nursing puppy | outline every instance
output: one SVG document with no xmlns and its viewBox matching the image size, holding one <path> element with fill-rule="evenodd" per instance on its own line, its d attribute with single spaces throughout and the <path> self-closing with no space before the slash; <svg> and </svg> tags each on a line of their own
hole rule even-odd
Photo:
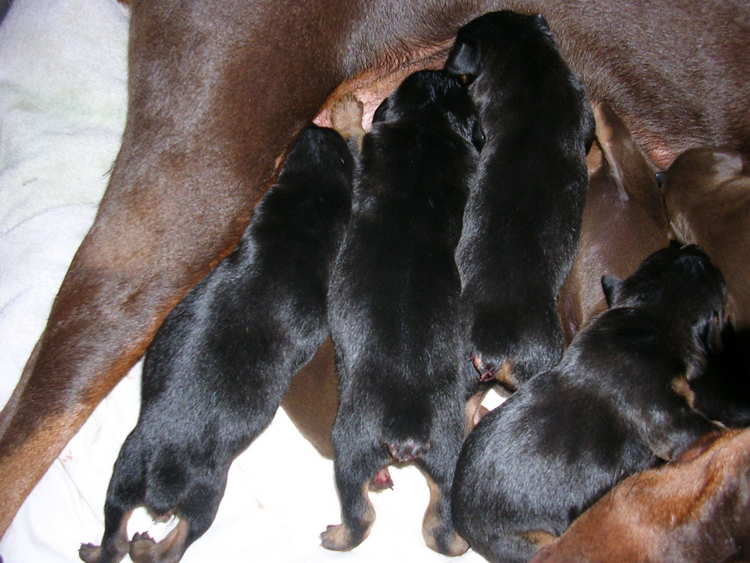
<svg viewBox="0 0 750 563">
<path fill-rule="evenodd" d="M 461 28 L 444 68 L 470 85 L 469 90 L 476 104 L 487 139 L 479 163 L 477 181 L 468 200 L 463 232 L 456 256 L 462 279 L 462 307 L 468 316 L 469 355 L 482 380 L 497 378 L 510 389 L 555 364 L 563 351 L 563 340 L 556 308 L 556 297 L 574 259 L 587 183 L 586 153 L 592 139 L 594 122 L 582 84 L 561 57 L 544 18 L 505 11 L 483 15 Z"/>
<path fill-rule="evenodd" d="M 666 212 L 657 181 L 655 168 L 632 137 L 627 127 L 605 102 L 594 105 L 596 128 L 596 141 L 592 146 L 586 161 L 590 171 L 588 190 L 586 194 L 577 253 L 572 267 L 558 297 L 558 309 L 566 344 L 596 314 L 607 308 L 601 288 L 601 277 L 608 274 L 622 279 L 633 273 L 647 256 L 670 243 L 670 233 Z"/>
<path fill-rule="evenodd" d="M 675 461 L 658 468 L 648 470 L 625 479 L 578 518 L 558 540 L 540 550 L 533 559 L 534 563 L 572 562 L 585 563 L 603 563 L 633 561 L 644 563 L 678 562 L 711 563 L 722 561 L 746 561 L 750 542 L 750 430 L 732 430 L 702 438 Z"/>
<path fill-rule="evenodd" d="M 664 460 L 672 460 L 698 438 L 716 427 L 690 408 L 680 392 L 700 373 L 706 353 L 716 350 L 723 322 L 726 293 L 722 276 L 698 247 L 672 245 L 649 256 L 635 273 L 623 281 L 606 276 L 602 283 L 610 308 L 595 319 L 575 337 L 559 364 L 552 370 L 533 378 L 499 407 L 485 417 L 467 439 L 458 462 L 453 493 L 453 511 L 456 528 L 475 550 L 491 561 L 526 561 L 540 545 L 563 533 L 573 519 L 621 479 Z"/>
<path fill-rule="evenodd" d="M 698 408 L 712 416 L 723 416 L 732 426 L 746 426 L 750 424 L 750 283 L 750 266 L 748 259 L 750 252 L 750 178 L 741 154 L 725 148 L 697 148 L 686 151 L 675 160 L 664 175 L 664 196 L 672 230 L 677 238 L 685 242 L 700 244 L 721 270 L 726 280 L 728 293 L 728 313 L 733 325 L 733 331 L 726 336 L 727 348 L 714 372 L 696 383 L 712 393 L 700 393 Z"/>
<path fill-rule="evenodd" d="M 210 527 L 222 496 L 230 464 L 269 424 L 294 374 L 310 360 L 327 335 L 326 298 L 328 271 L 349 212 L 353 162 L 344 140 L 333 130 L 310 126 L 304 130 L 285 162 L 277 185 L 264 197 L 237 250 L 225 260 L 170 313 L 146 355 L 143 371 L 141 412 L 136 426 L 124 443 L 114 467 L 105 505 L 105 529 L 101 546 L 83 545 L 79 553 L 84 562 L 117 562 L 129 551 L 133 561 L 178 561 L 187 547 Z M 181 522 L 158 544 L 143 534 L 128 542 L 126 526 L 131 510 L 143 504 L 157 517 L 179 516 Z"/>
<path fill-rule="evenodd" d="M 336 483 L 341 504 L 343 523 L 322 532 L 322 546 L 336 550 L 349 550 L 366 539 L 375 516 L 367 494 L 368 481 L 382 468 L 393 463 L 415 462 L 427 476 L 432 497 L 423 522 L 423 534 L 428 547 L 452 556 L 465 552 L 467 544 L 455 534 L 451 521 L 449 498 L 455 464 L 464 436 L 464 407 L 478 380 L 467 377 L 459 370 L 461 335 L 458 322 L 460 281 L 453 255 L 461 232 L 463 210 L 482 137 L 474 107 L 464 87 L 456 79 L 440 71 L 422 71 L 409 76 L 375 111 L 372 130 L 363 138 L 361 160 L 353 194 L 352 215 L 337 258 L 329 291 L 329 321 L 336 350 L 340 387 L 340 404 L 333 430 Z"/>
<path fill-rule="evenodd" d="M 744 169 L 743 156 L 738 152 L 727 149 L 698 148 L 686 151 L 675 160 L 664 176 L 664 196 L 673 231 L 680 240 L 701 245 L 721 270 L 726 279 L 729 296 L 729 312 L 737 330 L 750 330 L 750 265 L 748 259 L 750 249 L 750 173 Z"/>
</svg>

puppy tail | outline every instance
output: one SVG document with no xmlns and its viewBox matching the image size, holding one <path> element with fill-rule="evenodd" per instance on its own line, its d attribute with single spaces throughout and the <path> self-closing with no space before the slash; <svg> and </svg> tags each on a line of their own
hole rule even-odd
<svg viewBox="0 0 750 563">
<path fill-rule="evenodd" d="M 386 445 L 388 451 L 394 460 L 399 463 L 405 463 L 413 461 L 421 457 L 429 450 L 430 446 L 429 442 L 419 442 L 410 438 L 403 441 L 395 442 L 388 442 Z"/>
<path fill-rule="evenodd" d="M 419 400 L 409 404 L 394 406 L 387 411 L 384 440 L 385 447 L 396 463 L 407 463 L 423 456 L 430 448 L 431 409 L 426 401 Z"/>
</svg>

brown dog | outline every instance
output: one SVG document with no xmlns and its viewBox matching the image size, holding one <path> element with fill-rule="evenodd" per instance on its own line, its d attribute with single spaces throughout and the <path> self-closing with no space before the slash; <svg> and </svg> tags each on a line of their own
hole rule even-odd
<svg viewBox="0 0 750 563">
<path fill-rule="evenodd" d="M 750 115 L 747 111 L 750 66 L 745 47 L 750 41 L 750 8 L 712 0 L 679 4 L 660 0 L 636 7 L 623 2 L 571 3 L 565 0 L 452 2 L 314 1 L 301 11 L 291 2 L 262 3 L 243 0 L 159 0 L 132 5 L 128 119 L 121 149 L 94 225 L 77 252 L 55 301 L 47 325 L 0 420 L 0 472 L 5 480 L 0 497 L 0 531 L 7 527 L 26 495 L 96 406 L 142 354 L 167 313 L 236 244 L 256 202 L 272 180 L 274 163 L 304 124 L 330 101 L 351 90 L 377 104 L 379 81 L 393 81 L 418 67 L 441 65 L 457 28 L 483 12 L 507 8 L 545 15 L 573 69 L 584 79 L 593 100 L 606 100 L 629 124 L 636 138 L 660 167 L 691 145 L 722 144 L 750 154 Z"/>
<path fill-rule="evenodd" d="M 687 561 L 694 563 L 746 560 L 746 551 L 750 546 L 750 430 L 734 430 L 702 438 L 676 461 L 657 469 L 648 470 L 630 477 L 622 482 L 577 519 L 561 537 L 538 552 L 532 561 L 536 563 L 570 562 L 585 563 L 606 563 L 616 561 L 638 561 L 644 563 Z"/>
<path fill-rule="evenodd" d="M 750 254 L 750 173 L 743 171 L 743 156 L 735 150 L 723 149 L 698 148 L 689 150 L 679 156 L 669 169 L 665 177 L 664 196 L 672 228 L 677 238 L 683 241 L 701 245 L 721 269 L 725 277 L 729 291 L 730 315 L 737 331 L 750 330 L 750 264 L 747 259 Z"/>
<path fill-rule="evenodd" d="M 575 261 L 558 297 L 558 309 L 566 342 L 570 341 L 592 316 L 607 308 L 600 282 L 603 275 L 613 275 L 622 279 L 633 273 L 646 256 L 669 243 L 669 228 L 664 206 L 655 175 L 656 170 L 630 134 L 627 127 L 606 103 L 595 104 L 596 140 L 586 160 L 590 171 L 589 184 L 582 220 L 579 248 Z"/>
<path fill-rule="evenodd" d="M 727 148 L 697 148 L 686 151 L 677 158 L 664 176 L 664 196 L 672 230 L 676 239 L 701 245 L 724 273 L 729 293 L 729 315 L 735 329 L 724 337 L 728 345 L 715 370 L 704 380 L 695 383 L 702 388 L 694 388 L 699 396 L 712 398 L 695 406 L 710 416 L 717 416 L 719 404 L 713 398 L 725 403 L 721 411 L 736 427 L 750 425 L 750 318 L 750 267 L 747 260 L 750 250 L 750 178 L 741 153 Z M 726 400 L 730 401 L 732 413 L 727 412 Z"/>
</svg>

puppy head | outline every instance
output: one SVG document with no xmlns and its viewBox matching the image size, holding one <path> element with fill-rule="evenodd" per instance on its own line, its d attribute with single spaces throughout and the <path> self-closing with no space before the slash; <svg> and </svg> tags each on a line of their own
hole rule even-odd
<svg viewBox="0 0 750 563">
<path fill-rule="evenodd" d="M 408 76 L 392 94 L 382 101 L 373 116 L 373 124 L 410 118 L 433 118 L 440 115 L 447 120 L 451 128 L 458 133 L 478 150 L 481 150 L 484 140 L 484 134 L 474 105 L 466 89 L 459 80 L 443 71 L 423 70 Z"/>
<path fill-rule="evenodd" d="M 686 151 L 680 155 L 663 175 L 663 194 L 672 229 L 678 239 L 693 242 L 698 240 L 698 234 L 694 232 L 696 212 L 703 217 L 703 221 L 720 220 L 721 212 L 715 217 L 709 217 L 715 208 L 711 205 L 706 206 L 705 202 L 709 200 L 713 203 L 718 196 L 716 192 L 742 177 L 744 164 L 741 154 L 731 149 L 695 148 Z"/>
<path fill-rule="evenodd" d="M 694 148 L 684 152 L 674 161 L 664 176 L 664 184 L 665 196 L 670 198 L 674 195 L 678 199 L 687 190 L 711 191 L 725 182 L 742 174 L 743 170 L 743 159 L 741 154 L 731 149 L 713 148 Z"/>
<path fill-rule="evenodd" d="M 332 129 L 310 125 L 303 129 L 290 151 L 284 163 L 281 174 L 282 177 L 315 175 L 317 170 L 326 170 L 332 174 L 336 171 L 340 171 L 345 177 L 351 177 L 354 164 L 352 155 L 346 143 L 339 133 Z M 311 181 L 317 181 L 313 177 Z"/>
<path fill-rule="evenodd" d="M 716 352 L 721 342 L 721 334 L 726 322 L 726 310 L 727 296 L 726 287 L 722 274 L 711 262 L 708 256 L 697 245 L 684 245 L 674 242 L 667 247 L 657 251 L 646 258 L 636 272 L 625 280 L 619 280 L 611 276 L 603 276 L 602 285 L 609 306 L 642 307 L 656 307 L 676 323 L 688 326 L 704 350 Z"/>
<path fill-rule="evenodd" d="M 456 76 L 465 84 L 471 84 L 482 71 L 483 67 L 489 64 L 497 65 L 509 50 L 509 46 L 514 42 L 535 40 L 552 41 L 552 35 L 546 20 L 541 14 L 533 15 L 525 15 L 510 11 L 500 11 L 486 14 L 470 22 L 460 29 L 445 65 L 445 70 L 451 74 Z"/>
</svg>

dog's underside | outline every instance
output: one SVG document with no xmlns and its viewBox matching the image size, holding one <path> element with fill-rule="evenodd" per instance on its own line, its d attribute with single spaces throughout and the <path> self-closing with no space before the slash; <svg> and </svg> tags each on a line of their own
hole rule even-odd
<svg viewBox="0 0 750 563">
<path fill-rule="evenodd" d="M 404 75 L 420 67 L 441 67 L 457 28 L 481 13 L 502 8 L 544 13 L 571 67 L 581 76 L 593 101 L 607 101 L 627 123 L 634 136 L 658 166 L 665 167 L 679 153 L 692 146 L 725 145 L 750 155 L 749 83 L 750 7 L 733 1 L 657 0 L 637 8 L 621 2 L 457 1 L 330 0 L 304 3 L 219 0 L 213 2 L 162 0 L 158 2 L 137 1 L 132 4 L 128 116 L 123 142 L 95 222 L 76 254 L 55 301 L 45 329 L 0 420 L 0 469 L 5 485 L 0 493 L 0 532 L 5 530 L 28 493 L 97 405 L 143 353 L 166 314 L 204 275 L 235 247 L 257 201 L 273 180 L 275 165 L 301 128 L 316 115 L 325 123 L 328 105 L 351 90 L 372 109 Z"/>
</svg>

